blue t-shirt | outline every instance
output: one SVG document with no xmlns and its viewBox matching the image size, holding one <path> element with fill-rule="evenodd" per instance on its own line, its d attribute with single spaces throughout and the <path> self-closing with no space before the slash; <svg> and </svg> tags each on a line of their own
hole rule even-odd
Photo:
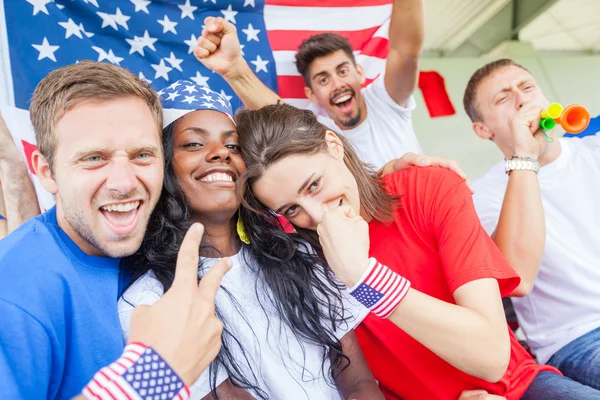
<svg viewBox="0 0 600 400">
<path fill-rule="evenodd" d="M 126 278 L 119 259 L 86 255 L 57 224 L 55 207 L 47 212 L 28 222 L 0 242 L 0 399 L 68 399 L 78 394 L 98 370 L 119 358 L 124 346 L 117 310 L 117 302 Z"/>
</svg>

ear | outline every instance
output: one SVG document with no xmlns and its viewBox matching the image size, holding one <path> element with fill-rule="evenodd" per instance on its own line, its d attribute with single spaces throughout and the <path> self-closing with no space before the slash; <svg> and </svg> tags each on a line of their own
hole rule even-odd
<svg viewBox="0 0 600 400">
<path fill-rule="evenodd" d="M 54 195 L 56 195 L 58 191 L 58 186 L 53 176 L 50 166 L 48 162 L 45 158 L 39 151 L 40 150 L 35 150 L 31 156 L 32 165 L 35 172 L 42 186 L 49 192 Z"/>
<path fill-rule="evenodd" d="M 328 130 L 326 132 L 325 140 L 326 140 L 329 152 L 334 158 L 339 159 L 343 159 L 344 155 L 344 148 L 342 143 L 338 136 L 332 131 Z"/>
<path fill-rule="evenodd" d="M 364 71 L 363 67 L 359 64 L 356 64 L 356 68 L 359 76 L 360 78 L 360 84 L 363 85 L 366 81 L 365 74 L 364 76 Z"/>
<path fill-rule="evenodd" d="M 494 133 L 483 123 L 479 121 L 473 123 L 472 128 L 476 135 L 483 139 L 488 139 L 493 140 L 494 138 Z"/>
<path fill-rule="evenodd" d="M 311 100 L 312 103 L 317 104 L 318 104 L 318 101 L 314 93 L 310 87 L 306 86 L 304 88 L 304 92 L 306 97 Z"/>
</svg>

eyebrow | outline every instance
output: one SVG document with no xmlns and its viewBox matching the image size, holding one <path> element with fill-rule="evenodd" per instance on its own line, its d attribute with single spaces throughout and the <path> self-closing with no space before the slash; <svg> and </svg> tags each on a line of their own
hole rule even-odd
<svg viewBox="0 0 600 400">
<path fill-rule="evenodd" d="M 205 135 L 210 133 L 208 131 L 202 128 L 198 127 L 188 127 L 181 131 L 180 133 L 182 133 L 186 131 L 190 131 Z M 230 136 L 234 134 L 238 134 L 236 130 L 229 130 L 222 133 L 225 136 Z"/>
<path fill-rule="evenodd" d="M 188 127 L 181 131 L 180 133 L 182 133 L 186 131 L 191 131 L 202 134 L 208 134 L 208 133 L 205 129 L 198 127 Z"/>
<path fill-rule="evenodd" d="M 319 76 L 322 75 L 327 75 L 327 71 L 321 71 L 316 73 L 315 73 L 312 78 L 312 80 L 313 80 Z M 343 66 L 349 64 L 349 61 L 344 61 L 337 65 L 335 68 L 337 70 Z"/>
<path fill-rule="evenodd" d="M 306 187 L 312 179 L 314 177 L 315 173 L 312 173 L 299 188 L 297 193 L 300 194 Z M 285 205 L 283 205 L 276 210 L 274 211 L 278 214 L 281 214 L 281 211 L 288 206 L 287 205 L 286 203 Z"/>
<path fill-rule="evenodd" d="M 72 160 L 79 160 L 91 154 L 109 154 L 114 152 L 114 149 L 106 148 L 90 148 L 82 150 L 76 152 Z M 144 152 L 149 152 L 156 153 L 160 151 L 155 145 L 150 145 L 148 146 L 143 146 L 137 147 L 132 150 L 126 151 L 130 154 L 134 154 Z"/>
<path fill-rule="evenodd" d="M 511 88 L 510 86 L 502 88 L 500 91 L 499 91 L 494 94 L 494 98 L 498 96 L 499 94 L 507 92 L 511 90 Z M 527 78 L 518 82 L 517 87 L 520 87 L 527 83 L 532 83 L 534 82 L 530 79 L 527 79 Z"/>
</svg>

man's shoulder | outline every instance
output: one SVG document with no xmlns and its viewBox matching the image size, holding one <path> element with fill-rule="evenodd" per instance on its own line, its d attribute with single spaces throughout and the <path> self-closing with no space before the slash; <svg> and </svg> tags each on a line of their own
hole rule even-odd
<svg viewBox="0 0 600 400">
<path fill-rule="evenodd" d="M 30 220 L 24 224 L 0 241 L 0 272 L 5 268 L 5 261 L 29 260 L 38 258 L 45 251 L 50 247 L 58 247 L 55 236 L 53 234 L 53 227 L 44 219 L 42 215 Z M 46 258 L 45 262 L 51 261 Z"/>
<path fill-rule="evenodd" d="M 479 178 L 475 180 L 473 185 L 476 193 L 486 191 L 500 191 L 503 193 L 508 182 L 508 177 L 505 172 L 504 161 L 500 161 L 494 165 Z"/>
<path fill-rule="evenodd" d="M 13 297 L 20 301 L 33 297 L 41 296 L 43 292 L 53 291 L 56 285 L 60 286 L 62 281 L 61 277 L 69 267 L 69 261 L 52 231 L 52 227 L 39 217 L 29 221 L 0 241 L 0 297 L 9 300 Z"/>
</svg>

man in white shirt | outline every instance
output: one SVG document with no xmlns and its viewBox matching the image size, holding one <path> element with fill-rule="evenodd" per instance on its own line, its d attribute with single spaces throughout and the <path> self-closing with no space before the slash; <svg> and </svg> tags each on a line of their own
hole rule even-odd
<svg viewBox="0 0 600 400">
<path fill-rule="evenodd" d="M 418 81 L 418 62 L 422 50 L 424 31 L 423 0 L 394 0 L 389 31 L 390 50 L 386 62 L 385 74 L 377 78 L 368 87 L 360 89 L 365 80 L 362 67 L 356 63 L 351 46 L 346 39 L 339 35 L 328 33 L 314 36 L 303 42 L 296 55 L 296 64 L 304 79 L 306 96 L 319 107 L 320 121 L 329 128 L 345 135 L 357 150 L 363 160 L 378 169 L 391 160 L 400 157 L 407 152 L 421 153 L 420 147 L 412 127 L 412 112 L 416 106 L 412 94 Z M 267 104 L 277 103 L 281 99 L 261 82 L 252 71 L 242 56 L 235 26 L 221 18 L 208 17 L 194 53 L 206 67 L 220 74 L 238 95 L 246 107 L 259 108 Z"/>
<path fill-rule="evenodd" d="M 555 130 L 547 132 L 548 138 L 539 129 L 540 111 L 547 106 L 548 102 L 532 75 L 523 67 L 510 60 L 504 59 L 493 62 L 476 71 L 469 81 L 464 97 L 464 108 L 473 122 L 473 129 L 479 137 L 492 140 L 507 157 L 475 183 L 475 204 L 482 224 L 522 278 L 521 291 L 515 294 L 528 296 L 513 299 L 515 311 L 530 347 L 540 363 L 547 363 L 559 368 L 567 377 L 600 390 L 600 211 L 600 135 L 578 139 L 555 138 Z M 512 135 L 515 124 L 526 123 L 539 146 L 520 146 L 519 139 Z M 529 118 L 518 118 L 527 113 Z"/>
</svg>

